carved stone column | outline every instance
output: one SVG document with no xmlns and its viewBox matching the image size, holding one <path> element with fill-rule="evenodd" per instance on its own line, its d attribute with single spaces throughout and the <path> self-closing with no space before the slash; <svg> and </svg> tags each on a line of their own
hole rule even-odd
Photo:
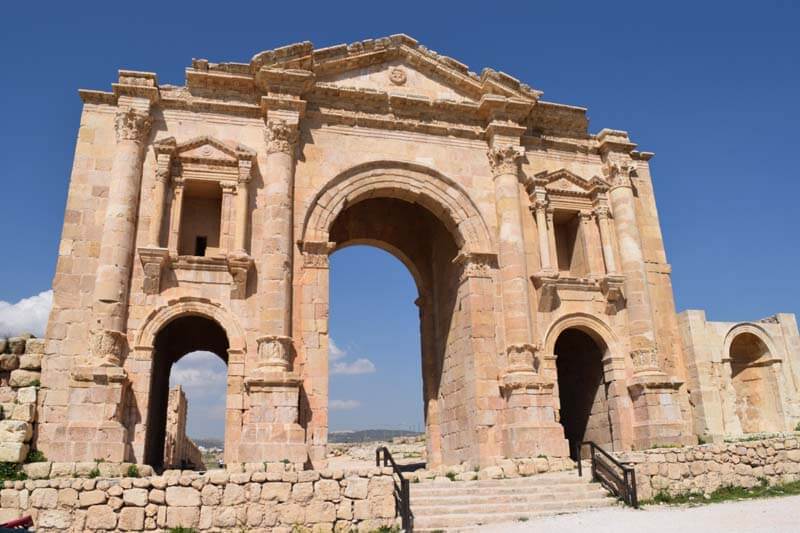
<svg viewBox="0 0 800 533">
<path fill-rule="evenodd" d="M 178 256 L 182 212 L 182 208 L 185 184 L 183 177 L 173 176 L 172 183 L 172 198 L 170 216 L 170 224 L 168 240 L 168 249 L 171 255 Z"/>
<path fill-rule="evenodd" d="M 488 155 L 494 179 L 495 197 L 499 233 L 498 254 L 505 325 L 505 334 L 510 366 L 516 371 L 521 370 L 522 361 L 530 361 L 527 371 L 534 371 L 534 352 L 530 310 L 529 288 L 524 245 L 519 190 L 519 167 L 525 151 L 520 146 L 506 145 L 491 147 Z"/>
<path fill-rule="evenodd" d="M 548 205 L 546 200 L 537 198 L 532 207 L 534 212 L 537 226 L 538 236 L 538 241 L 541 265 L 541 275 L 553 275 L 557 274 L 557 268 L 552 264 L 555 258 L 551 256 L 549 238 L 548 233 L 553 229 L 548 227 L 546 210 Z"/>
<path fill-rule="evenodd" d="M 171 177 L 171 169 L 173 157 L 176 149 L 176 143 L 174 138 L 170 137 L 154 144 L 157 160 L 157 166 L 151 202 L 151 216 L 148 231 L 147 245 L 138 249 L 140 260 L 142 264 L 144 276 L 142 289 L 145 294 L 157 294 L 160 290 L 161 275 L 169 259 L 169 254 L 167 248 L 161 246 L 161 233 L 164 217 L 166 193 Z"/>
<path fill-rule="evenodd" d="M 601 245 L 607 274 L 614 275 L 618 275 L 616 260 L 609 225 L 610 213 L 608 207 L 600 206 L 593 210 L 598 223 L 598 227 L 601 241 Z"/>
<path fill-rule="evenodd" d="M 235 208 L 235 202 L 238 186 L 238 182 L 230 180 L 220 181 L 220 185 L 222 192 L 220 230 L 220 251 L 226 255 L 233 251 L 234 246 L 235 226 L 236 221 Z"/>
<path fill-rule="evenodd" d="M 125 352 L 124 341 L 126 333 L 127 299 L 134 252 L 134 245 L 144 152 L 143 147 L 152 122 L 148 111 L 132 107 L 119 109 L 115 118 L 117 145 L 112 165 L 104 225 L 101 239 L 99 261 L 96 277 L 92 313 L 90 352 L 90 364 L 94 366 L 119 366 L 121 362 L 121 353 Z"/>
<path fill-rule="evenodd" d="M 239 176 L 237 189 L 236 216 L 234 250 L 237 254 L 247 254 L 246 238 L 248 227 L 247 223 L 249 207 L 249 185 L 251 173 L 252 162 L 248 160 L 239 160 Z"/>
<path fill-rule="evenodd" d="M 604 170 L 606 180 L 610 185 L 609 197 L 619 248 L 629 326 L 631 363 L 635 373 L 628 386 L 636 419 L 634 445 L 639 449 L 657 444 L 688 443 L 687 427 L 682 418 L 681 407 L 677 394 L 682 382 L 664 372 L 660 361 L 641 237 L 636 212 L 636 199 L 634 195 L 632 177 L 636 173 L 629 152 L 636 146 L 629 141 L 626 133 L 604 129 L 600 134 L 600 152 L 605 165 Z"/>
</svg>

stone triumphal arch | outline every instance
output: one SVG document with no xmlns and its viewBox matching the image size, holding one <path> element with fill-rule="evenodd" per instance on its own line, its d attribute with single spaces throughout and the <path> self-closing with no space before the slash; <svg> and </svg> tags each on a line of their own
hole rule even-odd
<svg viewBox="0 0 800 533">
<path fill-rule="evenodd" d="M 318 467 L 325 464 L 328 428 L 329 254 L 353 244 L 370 244 L 390 252 L 407 266 L 417 284 L 429 464 L 491 465 L 503 458 L 570 455 L 574 444 L 588 439 L 614 450 L 637 449 L 747 432 L 787 430 L 800 420 L 800 343 L 793 315 L 777 315 L 749 325 L 708 322 L 700 310 L 676 314 L 649 166 L 652 153 L 640 151 L 625 131 L 605 129 L 589 134 L 586 109 L 543 100 L 542 92 L 491 68 L 478 75 L 456 60 L 431 51 L 404 34 L 321 49 L 305 42 L 256 54 L 249 63 L 215 63 L 196 58 L 187 70 L 185 86 L 161 85 L 153 73 L 122 70 L 111 91 L 80 90 L 83 106 L 54 285 L 54 305 L 48 326 L 35 445 L 53 461 L 132 461 L 162 467 L 168 380 L 171 364 L 195 349 L 213 352 L 227 364 L 225 459 L 227 463 L 287 462 Z"/>
</svg>

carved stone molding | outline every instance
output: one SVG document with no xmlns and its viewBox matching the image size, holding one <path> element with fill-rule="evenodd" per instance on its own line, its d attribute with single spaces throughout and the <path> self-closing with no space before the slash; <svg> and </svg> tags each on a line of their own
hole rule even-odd
<svg viewBox="0 0 800 533">
<path fill-rule="evenodd" d="M 285 120 L 281 119 L 267 120 L 265 135 L 268 153 L 282 152 L 294 156 L 298 138 L 298 126 L 295 124 L 291 124 Z"/>
<path fill-rule="evenodd" d="M 630 354 L 635 373 L 636 372 L 660 371 L 660 367 L 658 361 L 658 353 L 656 349 L 652 348 L 644 348 L 640 349 L 632 350 Z"/>
<path fill-rule="evenodd" d="M 522 344 L 512 344 L 507 347 L 508 369 L 508 373 L 523 372 L 539 372 L 540 361 L 536 354 L 539 350 L 539 347 L 532 344 L 524 343 Z"/>
<path fill-rule="evenodd" d="M 272 372 L 287 372 L 289 368 L 291 359 L 293 352 L 293 341 L 291 337 L 279 335 L 266 335 L 257 339 L 258 347 L 258 373 L 274 371 Z"/>
<path fill-rule="evenodd" d="M 616 303 L 624 301 L 623 287 L 624 283 L 624 277 L 616 275 L 608 275 L 600 280 L 600 287 L 608 302 L 612 303 Z"/>
<path fill-rule="evenodd" d="M 558 292 L 559 272 L 551 270 L 549 271 L 542 271 L 530 276 L 534 286 L 539 292 L 539 311 L 552 311 L 560 305 L 560 300 L 558 296 Z"/>
<path fill-rule="evenodd" d="M 490 148 L 487 154 L 494 177 L 507 174 L 511 174 L 518 175 L 521 162 L 524 157 L 525 151 L 523 147 L 510 145 L 495 147 Z"/>
<path fill-rule="evenodd" d="M 127 338 L 124 333 L 117 331 L 104 329 L 94 331 L 90 334 L 89 347 L 91 365 L 101 367 L 112 366 L 121 367 L 122 363 L 122 359 L 127 343 Z"/>
<path fill-rule="evenodd" d="M 492 253 L 465 252 L 461 252 L 454 258 L 453 262 L 462 266 L 462 270 L 460 276 L 461 281 L 471 278 L 487 278 L 491 279 L 493 270 L 497 269 L 498 266 L 497 255 Z"/>
<path fill-rule="evenodd" d="M 240 159 L 238 162 L 239 174 L 238 179 L 239 183 L 248 183 L 251 178 L 252 164 L 252 160 L 248 159 Z"/>
<path fill-rule="evenodd" d="M 246 296 L 247 282 L 249 273 L 255 261 L 249 256 L 245 254 L 232 254 L 227 257 L 228 269 L 232 276 L 231 295 L 231 299 L 244 299 Z"/>
<path fill-rule="evenodd" d="M 132 107 L 128 107 L 117 112 L 115 118 L 115 128 L 118 141 L 129 140 L 142 143 L 149 132 L 152 121 L 149 113 Z"/>
<path fill-rule="evenodd" d="M 635 167 L 631 163 L 620 161 L 616 162 L 607 159 L 603 167 L 603 173 L 606 180 L 610 185 L 611 188 L 622 187 L 632 187 L 632 177 L 636 175 Z"/>
<path fill-rule="evenodd" d="M 299 243 L 303 256 L 303 267 L 308 268 L 326 269 L 329 268 L 329 256 L 336 244 L 329 242 L 322 242 L 304 241 Z"/>
<path fill-rule="evenodd" d="M 164 268 L 169 262 L 169 251 L 165 248 L 161 248 L 141 247 L 138 251 L 144 274 L 143 281 L 143 292 L 146 294 L 158 294 L 160 291 L 160 284 L 162 273 Z"/>
<path fill-rule="evenodd" d="M 610 209 L 606 206 L 599 206 L 594 208 L 594 215 L 598 220 L 603 219 L 611 219 L 611 214 Z"/>
</svg>

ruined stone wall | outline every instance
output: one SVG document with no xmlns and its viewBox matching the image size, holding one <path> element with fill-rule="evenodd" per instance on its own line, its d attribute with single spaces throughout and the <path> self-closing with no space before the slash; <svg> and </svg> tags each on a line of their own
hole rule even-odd
<svg viewBox="0 0 800 533">
<path fill-rule="evenodd" d="M 741 435 L 755 431 L 780 431 L 793 430 L 800 421 L 800 336 L 794 315 L 780 314 L 754 322 L 721 322 L 707 321 L 704 311 L 688 310 L 678 315 L 680 330 L 688 367 L 688 382 L 694 407 L 693 416 L 694 432 L 707 440 L 721 441 L 725 436 Z M 746 349 L 742 354 L 741 345 Z"/>
<path fill-rule="evenodd" d="M 301 528 L 323 531 L 356 529 L 368 531 L 395 524 L 394 482 L 389 469 L 373 468 L 351 473 L 340 471 L 294 471 L 279 464 L 270 464 L 259 471 L 231 473 L 222 469 L 202 474 L 184 471 L 166 471 L 164 475 L 138 478 L 61 478 L 6 482 L 0 493 L 0 522 L 31 514 L 38 531 L 101 531 L 106 530 L 139 531 L 178 527 L 193 528 L 198 531 L 241 530 L 265 530 L 288 533 Z"/>
<path fill-rule="evenodd" d="M 170 388 L 167 409 L 164 465 L 168 468 L 186 468 L 190 467 L 203 468 L 202 454 L 195 443 L 187 436 L 186 429 L 188 410 L 188 402 L 182 389 L 180 385 Z"/>
<path fill-rule="evenodd" d="M 7 339 L 0 338 L 0 462 L 22 463 L 30 450 L 35 430 L 41 363 L 44 351 L 44 340 L 24 336 Z"/>
<path fill-rule="evenodd" d="M 676 495 L 692 492 L 708 494 L 724 486 L 752 487 L 758 485 L 765 478 L 770 485 L 792 482 L 800 479 L 800 432 L 756 440 L 648 450 L 640 452 L 629 452 L 617 454 L 622 461 L 631 463 L 635 468 L 639 500 L 649 500 L 661 491 Z"/>
</svg>

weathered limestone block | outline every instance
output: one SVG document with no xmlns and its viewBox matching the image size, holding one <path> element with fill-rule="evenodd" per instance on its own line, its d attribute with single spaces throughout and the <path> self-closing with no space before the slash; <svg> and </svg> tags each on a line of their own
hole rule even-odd
<svg viewBox="0 0 800 533">
<path fill-rule="evenodd" d="M 149 497 L 147 489 L 141 488 L 132 488 L 124 491 L 122 497 L 124 504 L 127 506 L 143 507 L 148 504 Z"/>
<path fill-rule="evenodd" d="M 8 348 L 8 339 L 4 337 L 0 337 L 0 354 L 4 354 L 5 353 L 7 348 Z"/>
<path fill-rule="evenodd" d="M 30 354 L 26 353 L 26 354 L 19 356 L 19 368 L 28 370 L 39 371 L 41 368 L 42 354 Z"/>
<path fill-rule="evenodd" d="M 179 507 L 199 507 L 201 504 L 200 492 L 193 488 L 187 487 L 171 486 L 166 488 L 166 502 L 168 506 Z"/>
<path fill-rule="evenodd" d="M 37 400 L 37 391 L 36 387 L 25 387 L 17 389 L 16 401 L 20 404 L 35 404 Z"/>
<path fill-rule="evenodd" d="M 51 471 L 52 463 L 48 462 L 37 462 L 23 465 L 23 469 L 29 479 L 45 479 L 50 477 Z"/>
<path fill-rule="evenodd" d="M 90 529 L 99 529 L 112 530 L 116 528 L 117 524 L 117 516 L 113 509 L 107 505 L 94 505 L 89 507 L 86 516 L 86 527 Z"/>
<path fill-rule="evenodd" d="M 27 387 L 37 385 L 40 381 L 41 373 L 37 371 L 18 369 L 11 372 L 9 380 L 9 385 L 12 387 Z"/>
<path fill-rule="evenodd" d="M 37 519 L 37 527 L 43 529 L 65 530 L 69 528 L 73 525 L 73 518 L 69 510 L 46 510 L 39 513 Z"/>
<path fill-rule="evenodd" d="M 0 443 L 21 443 L 29 441 L 32 436 L 32 425 L 26 422 L 17 420 L 0 420 Z"/>
<path fill-rule="evenodd" d="M 80 493 L 79 500 L 79 507 L 86 507 L 99 506 L 106 503 L 108 498 L 106 492 L 101 490 L 90 490 Z"/>
<path fill-rule="evenodd" d="M 362 500 L 368 498 L 368 486 L 369 480 L 362 478 L 349 478 L 345 480 L 346 485 L 345 486 L 344 496 L 356 500 Z"/>
<path fill-rule="evenodd" d="M 13 371 L 19 367 L 19 355 L 13 354 L 2 354 L 0 357 L 0 370 L 5 371 Z"/>
<path fill-rule="evenodd" d="M 19 355 L 25 353 L 26 338 L 21 336 L 19 337 L 12 337 L 8 339 L 8 352 L 12 354 Z"/>
<path fill-rule="evenodd" d="M 170 506 L 166 507 L 166 520 L 165 525 L 169 528 L 178 528 L 176 527 L 192 528 L 196 527 L 200 516 L 200 509 L 199 504 L 186 507 L 176 507 Z"/>
<path fill-rule="evenodd" d="M 270 501 L 285 502 L 289 499 L 291 492 L 291 484 L 284 482 L 267 482 L 262 488 L 260 497 L 261 501 Z"/>
<path fill-rule="evenodd" d="M 32 491 L 30 498 L 30 505 L 35 508 L 44 509 L 52 509 L 56 508 L 58 501 L 58 491 L 53 488 L 37 488 Z"/>
<path fill-rule="evenodd" d="M 119 514 L 119 518 L 118 529 L 125 531 L 141 531 L 144 527 L 145 512 L 143 508 L 127 507 L 121 510 Z"/>
</svg>

